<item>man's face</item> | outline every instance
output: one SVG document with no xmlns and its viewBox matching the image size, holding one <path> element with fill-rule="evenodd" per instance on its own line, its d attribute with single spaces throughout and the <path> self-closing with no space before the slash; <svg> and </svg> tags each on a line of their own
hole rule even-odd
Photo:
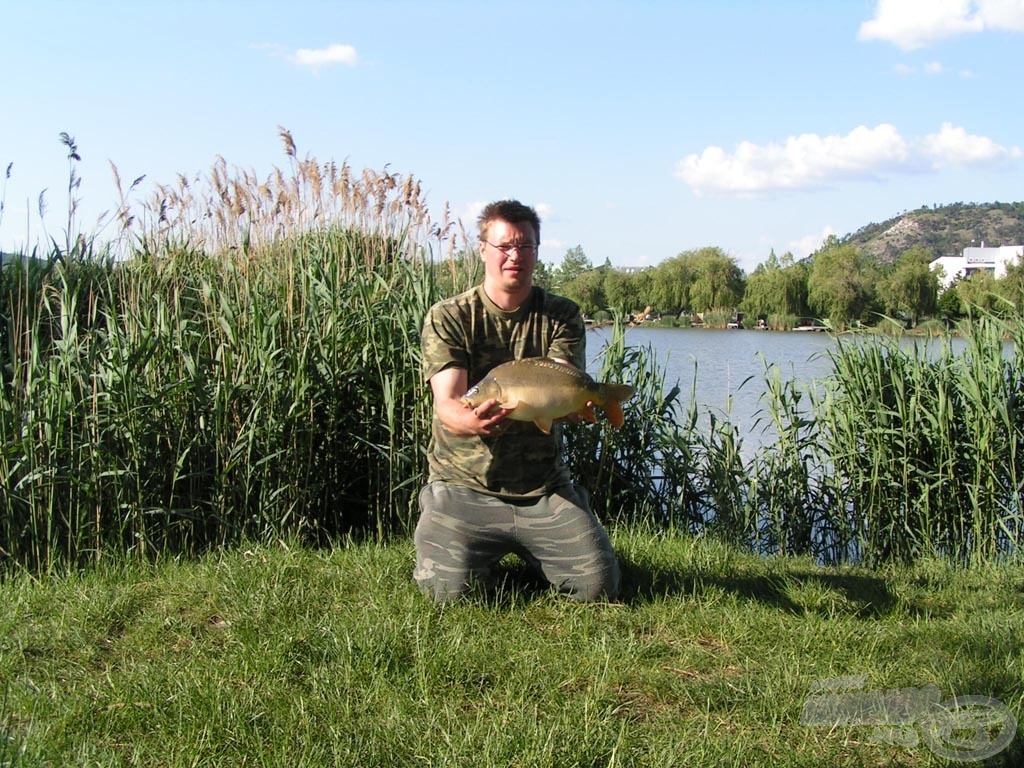
<svg viewBox="0 0 1024 768">
<path fill-rule="evenodd" d="M 481 257 L 485 265 L 485 278 L 488 283 L 508 292 L 515 292 L 531 285 L 533 272 L 536 264 L 538 243 L 532 225 L 527 222 L 515 224 L 500 220 L 494 220 L 487 228 L 485 238 L 479 245 Z"/>
</svg>

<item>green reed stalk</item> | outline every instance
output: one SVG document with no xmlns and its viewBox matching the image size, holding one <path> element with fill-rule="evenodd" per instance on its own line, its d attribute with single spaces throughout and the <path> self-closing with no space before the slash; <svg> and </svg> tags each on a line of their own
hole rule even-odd
<svg viewBox="0 0 1024 768">
<path fill-rule="evenodd" d="M 832 506 L 822 484 L 822 459 L 818 446 L 818 425 L 812 414 L 812 396 L 794 381 L 783 379 L 778 365 L 766 366 L 764 380 L 767 386 L 762 399 L 764 406 L 754 427 L 760 426 L 771 448 L 756 455 L 754 463 L 754 502 L 761 527 L 760 538 L 763 551 L 788 555 L 811 555 L 828 562 L 840 561 L 847 542 L 845 523 L 830 514 Z"/>
<path fill-rule="evenodd" d="M 866 561 L 908 560 L 934 552 L 960 561 L 990 559 L 1018 545 L 1021 420 L 1015 393 L 1021 382 L 1019 361 L 1004 354 L 1005 322 L 985 317 L 974 326 L 962 353 L 954 353 L 949 343 L 907 350 L 895 342 L 843 343 L 835 354 L 834 394 L 820 414 L 839 499 L 851 516 L 854 532 Z"/>
<path fill-rule="evenodd" d="M 597 425 L 574 425 L 566 428 L 567 461 L 574 479 L 587 489 L 594 510 L 607 519 L 625 522 L 651 520 L 660 525 L 676 525 L 680 517 L 673 500 L 677 492 L 675 477 L 669 475 L 670 469 L 686 474 L 681 462 L 662 461 L 668 440 L 680 431 L 678 386 L 666 392 L 664 375 L 649 349 L 626 347 L 625 329 L 620 317 L 616 317 L 611 339 L 602 351 L 600 369 L 593 375 L 600 381 L 629 382 L 635 389 L 634 396 L 624 405 L 625 423 L 618 431 L 603 421 Z"/>
</svg>

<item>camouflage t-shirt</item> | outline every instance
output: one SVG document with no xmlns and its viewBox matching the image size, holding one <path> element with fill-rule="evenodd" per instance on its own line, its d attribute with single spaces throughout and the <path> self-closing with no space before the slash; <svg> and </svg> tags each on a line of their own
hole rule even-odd
<svg viewBox="0 0 1024 768">
<path fill-rule="evenodd" d="M 535 286 L 525 304 L 510 312 L 497 308 L 480 286 L 432 306 L 425 319 L 421 336 L 423 374 L 427 382 L 435 374 L 450 367 L 466 369 L 469 387 L 477 383 L 495 366 L 512 360 L 541 356 L 561 358 L 583 370 L 585 366 L 585 327 L 577 304 Z M 428 457 L 430 481 L 443 480 L 494 495 L 514 497 L 538 496 L 571 482 L 561 455 L 561 430 L 558 424 L 549 436 L 544 434 L 532 423 L 510 420 L 508 429 L 498 436 L 455 436 L 442 424 L 435 411 Z"/>
</svg>

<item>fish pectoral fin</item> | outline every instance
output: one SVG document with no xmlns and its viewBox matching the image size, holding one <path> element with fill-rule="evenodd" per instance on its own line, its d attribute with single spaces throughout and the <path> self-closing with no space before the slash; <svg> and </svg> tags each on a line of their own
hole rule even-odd
<svg viewBox="0 0 1024 768">
<path fill-rule="evenodd" d="M 519 400 L 511 400 L 499 403 L 499 407 L 506 410 L 510 411 L 515 409 L 519 404 Z"/>
<path fill-rule="evenodd" d="M 573 414 L 579 417 L 584 421 L 591 423 L 597 423 L 597 417 L 593 407 L 585 406 Z"/>
<path fill-rule="evenodd" d="M 549 418 L 538 417 L 534 419 L 534 424 L 545 434 L 550 434 L 551 432 L 553 420 Z"/>
</svg>

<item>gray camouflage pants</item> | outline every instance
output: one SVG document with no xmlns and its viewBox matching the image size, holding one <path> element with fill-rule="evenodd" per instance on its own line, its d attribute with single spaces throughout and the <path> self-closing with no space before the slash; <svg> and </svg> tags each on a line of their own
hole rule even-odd
<svg viewBox="0 0 1024 768">
<path fill-rule="evenodd" d="M 437 481 L 425 485 L 418 496 L 421 513 L 415 532 L 416 562 L 414 577 L 422 592 L 437 602 L 449 602 L 477 589 L 491 586 L 493 569 L 505 554 L 516 553 L 539 570 L 556 589 L 579 601 L 611 599 L 617 596 L 620 579 L 619 567 L 607 533 L 585 503 L 585 491 L 569 486 L 541 499 L 514 502 L 480 493 L 461 486 Z"/>
</svg>

